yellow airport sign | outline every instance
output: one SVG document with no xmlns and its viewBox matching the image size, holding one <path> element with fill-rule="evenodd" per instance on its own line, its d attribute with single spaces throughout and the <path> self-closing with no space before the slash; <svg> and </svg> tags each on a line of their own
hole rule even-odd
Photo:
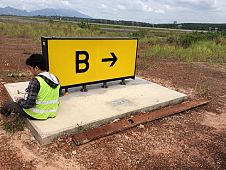
<svg viewBox="0 0 226 170">
<path fill-rule="evenodd" d="M 46 57 L 49 71 L 58 77 L 62 87 L 85 85 L 94 83 L 110 81 L 120 79 L 131 78 L 135 78 L 135 69 L 137 53 L 137 39 L 129 38 L 68 38 L 46 37 L 42 37 L 42 47 L 43 55 Z"/>
</svg>

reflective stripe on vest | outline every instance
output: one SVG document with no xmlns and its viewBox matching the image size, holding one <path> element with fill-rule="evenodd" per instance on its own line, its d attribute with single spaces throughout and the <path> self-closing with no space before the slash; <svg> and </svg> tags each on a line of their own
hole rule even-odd
<svg viewBox="0 0 226 170">
<path fill-rule="evenodd" d="M 59 91 L 60 85 L 58 85 L 55 89 L 50 87 L 45 81 L 45 80 L 38 76 L 35 78 L 39 81 L 40 85 L 40 89 L 37 96 L 36 100 L 36 104 L 33 108 L 27 109 L 23 109 L 27 114 L 34 118 L 39 119 L 46 119 L 50 117 L 52 117 L 52 118 L 56 116 L 57 108 L 58 110 L 59 100 Z"/>
<path fill-rule="evenodd" d="M 57 110 L 58 109 L 48 110 L 42 110 L 34 108 L 31 108 L 31 109 L 33 112 L 42 114 L 52 112 L 56 112 Z"/>
<path fill-rule="evenodd" d="M 45 105 L 50 104 L 58 103 L 58 100 L 54 100 L 46 101 L 42 101 L 36 100 L 36 104 L 41 104 Z"/>
</svg>

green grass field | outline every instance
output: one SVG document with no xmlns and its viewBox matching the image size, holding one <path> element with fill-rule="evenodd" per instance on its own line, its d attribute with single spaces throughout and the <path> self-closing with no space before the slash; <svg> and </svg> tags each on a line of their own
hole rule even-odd
<svg viewBox="0 0 226 170">
<path fill-rule="evenodd" d="M 95 25 L 87 23 L 75 23 L 59 21 L 47 20 L 40 22 L 24 22 L 18 22 L 14 21 L 4 20 L 0 18 L 0 29 L 1 33 L 11 36 L 30 38 L 39 43 L 41 36 L 71 37 L 134 37 L 138 38 L 139 42 L 139 46 L 138 53 L 141 59 L 145 63 L 146 60 L 153 59 L 174 58 L 182 61 L 191 62 L 198 62 L 221 63 L 226 63 L 226 32 L 185 32 L 162 30 L 156 30 L 145 28 L 136 28 L 138 31 L 115 32 L 111 31 L 104 31 L 99 28 L 104 27 L 108 27 L 103 25 Z"/>
</svg>

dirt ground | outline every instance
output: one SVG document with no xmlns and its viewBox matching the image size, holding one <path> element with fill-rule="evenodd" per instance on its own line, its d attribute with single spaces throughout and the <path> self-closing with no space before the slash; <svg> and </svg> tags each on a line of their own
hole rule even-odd
<svg viewBox="0 0 226 170">
<path fill-rule="evenodd" d="M 48 146 L 41 147 L 32 136 L 28 129 L 13 134 L 5 131 L 0 126 L 0 170 L 16 169 L 26 170 L 38 169 L 42 170 L 57 169 L 136 169 L 142 170 L 151 169 L 201 169 L 205 170 L 210 169 L 226 169 L 226 69 L 226 65 L 220 64 L 195 63 L 191 64 L 172 60 L 150 60 L 145 71 L 141 71 L 142 65 L 138 58 L 137 75 L 144 78 L 188 95 L 190 100 L 202 97 L 210 98 L 211 102 L 207 106 L 203 106 L 186 112 L 150 122 L 140 126 L 97 140 L 81 146 L 76 146 L 73 142 L 71 136 L 66 136 L 58 139 Z M 27 76 L 22 75 L 28 72 L 24 63 L 27 56 L 34 52 L 41 53 L 41 45 L 35 43 L 31 40 L 23 38 L 8 37 L 0 34 L 0 92 L 0 102 L 7 100 L 8 97 L 4 88 L 3 84 L 7 82 L 17 82 L 31 79 Z M 5 118 L 0 116 L 0 125 Z"/>
</svg>

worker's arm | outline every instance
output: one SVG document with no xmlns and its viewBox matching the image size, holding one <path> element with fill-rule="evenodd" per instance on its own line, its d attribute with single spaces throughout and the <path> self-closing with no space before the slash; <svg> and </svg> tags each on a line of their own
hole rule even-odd
<svg viewBox="0 0 226 170">
<path fill-rule="evenodd" d="M 27 109 L 34 107 L 36 103 L 36 98 L 40 89 L 40 85 L 37 79 L 35 78 L 33 78 L 29 83 L 28 88 L 26 90 L 26 95 L 24 99 L 20 99 L 18 102 L 18 103 L 22 108 Z"/>
</svg>

